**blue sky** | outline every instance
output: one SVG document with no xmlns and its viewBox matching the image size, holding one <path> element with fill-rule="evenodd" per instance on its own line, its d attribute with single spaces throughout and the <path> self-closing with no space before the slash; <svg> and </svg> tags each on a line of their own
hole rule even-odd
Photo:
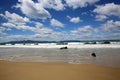
<svg viewBox="0 0 120 80">
<path fill-rule="evenodd" d="M 97 40 L 120 39 L 120 0 L 2 0 L 4 1 L 0 1 L 0 42 L 24 40 L 38 40 L 42 41 L 45 40 L 50 41 L 55 40 Z"/>
</svg>

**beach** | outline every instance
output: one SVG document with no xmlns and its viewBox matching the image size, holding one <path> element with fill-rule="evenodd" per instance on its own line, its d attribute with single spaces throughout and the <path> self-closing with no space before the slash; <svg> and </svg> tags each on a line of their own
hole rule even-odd
<svg viewBox="0 0 120 80">
<path fill-rule="evenodd" d="M 106 44 L 100 45 L 92 45 L 88 44 L 90 45 L 55 45 L 57 46 L 51 45 L 27 45 L 23 46 L 25 45 L 17 46 L 19 45 L 6 45 L 0 46 L 0 80 L 119 80 L 120 78 L 120 45 L 110 45 Z M 63 47 L 66 46 L 69 48 L 67 49 L 60 50 L 60 47 Z M 96 55 L 96 57 L 92 57 L 90 54 L 94 52 Z"/>
<path fill-rule="evenodd" d="M 43 62 L 45 63 L 39 62 L 15 62 L 5 61 L 1 60 L 0 63 L 0 80 L 119 80 L 120 78 L 120 68 L 114 68 L 110 67 L 100 66 L 93 64 L 75 64 L 59 63 L 53 63 Z"/>
<path fill-rule="evenodd" d="M 47 44 L 43 45 L 20 45 L 22 46 L 14 45 L 1 45 L 0 48 L 0 60 L 5 60 L 19 62 L 63 62 L 71 64 L 96 64 L 100 65 L 116 67 L 120 67 L 120 45 L 116 44 L 98 44 L 76 45 L 50 45 Z M 69 48 L 67 49 L 60 50 L 61 47 L 63 47 L 66 46 Z M 93 57 L 92 58 L 91 53 L 95 53 L 97 57 Z"/>
<path fill-rule="evenodd" d="M 0 3 L 0 80 L 120 80 L 120 0 L 1 0 Z"/>
</svg>

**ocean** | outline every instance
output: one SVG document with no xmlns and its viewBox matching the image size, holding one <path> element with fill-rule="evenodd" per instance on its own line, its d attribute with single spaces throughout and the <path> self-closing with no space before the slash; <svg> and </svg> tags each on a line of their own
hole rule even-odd
<svg viewBox="0 0 120 80">
<path fill-rule="evenodd" d="M 103 65 L 107 66 L 120 67 L 120 48 L 70 48 L 62 50 L 61 50 L 58 48 L 20 48 L 10 47 L 12 48 L 8 47 L 0 47 L 0 59 L 3 60 L 15 61 L 19 62 L 23 61 L 28 62 L 63 62 L 73 64 L 89 64 L 93 63 L 91 64 Z M 92 57 L 91 54 L 92 53 L 94 52 L 96 55 L 96 57 Z"/>
</svg>

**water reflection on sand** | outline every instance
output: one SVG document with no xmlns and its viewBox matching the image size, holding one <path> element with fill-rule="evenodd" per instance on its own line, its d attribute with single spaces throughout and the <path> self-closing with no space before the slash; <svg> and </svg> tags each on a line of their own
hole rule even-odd
<svg viewBox="0 0 120 80">
<path fill-rule="evenodd" d="M 110 66 L 120 66 L 120 49 L 118 48 L 91 48 L 93 49 L 88 48 L 84 48 L 80 49 L 76 48 L 72 48 L 63 50 L 61 50 L 58 48 L 2 48 L 1 46 L 0 51 L 0 59 L 14 61 L 30 61 L 35 62 L 33 61 L 42 62 L 65 62 L 73 64 L 90 63 L 100 64 Z M 95 52 L 97 57 L 93 57 L 89 55 L 93 52 Z"/>
</svg>

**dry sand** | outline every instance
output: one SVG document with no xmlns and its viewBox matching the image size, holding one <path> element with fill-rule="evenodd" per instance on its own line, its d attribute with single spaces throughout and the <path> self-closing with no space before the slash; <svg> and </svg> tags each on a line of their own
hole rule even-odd
<svg viewBox="0 0 120 80">
<path fill-rule="evenodd" d="M 92 64 L 75 64 L 59 63 L 49 63 L 45 62 L 47 63 L 35 62 L 16 62 L 2 61 L 1 59 L 0 64 L 0 80 L 120 80 L 120 68 L 116 68 L 101 66 L 96 65 Z"/>
</svg>

